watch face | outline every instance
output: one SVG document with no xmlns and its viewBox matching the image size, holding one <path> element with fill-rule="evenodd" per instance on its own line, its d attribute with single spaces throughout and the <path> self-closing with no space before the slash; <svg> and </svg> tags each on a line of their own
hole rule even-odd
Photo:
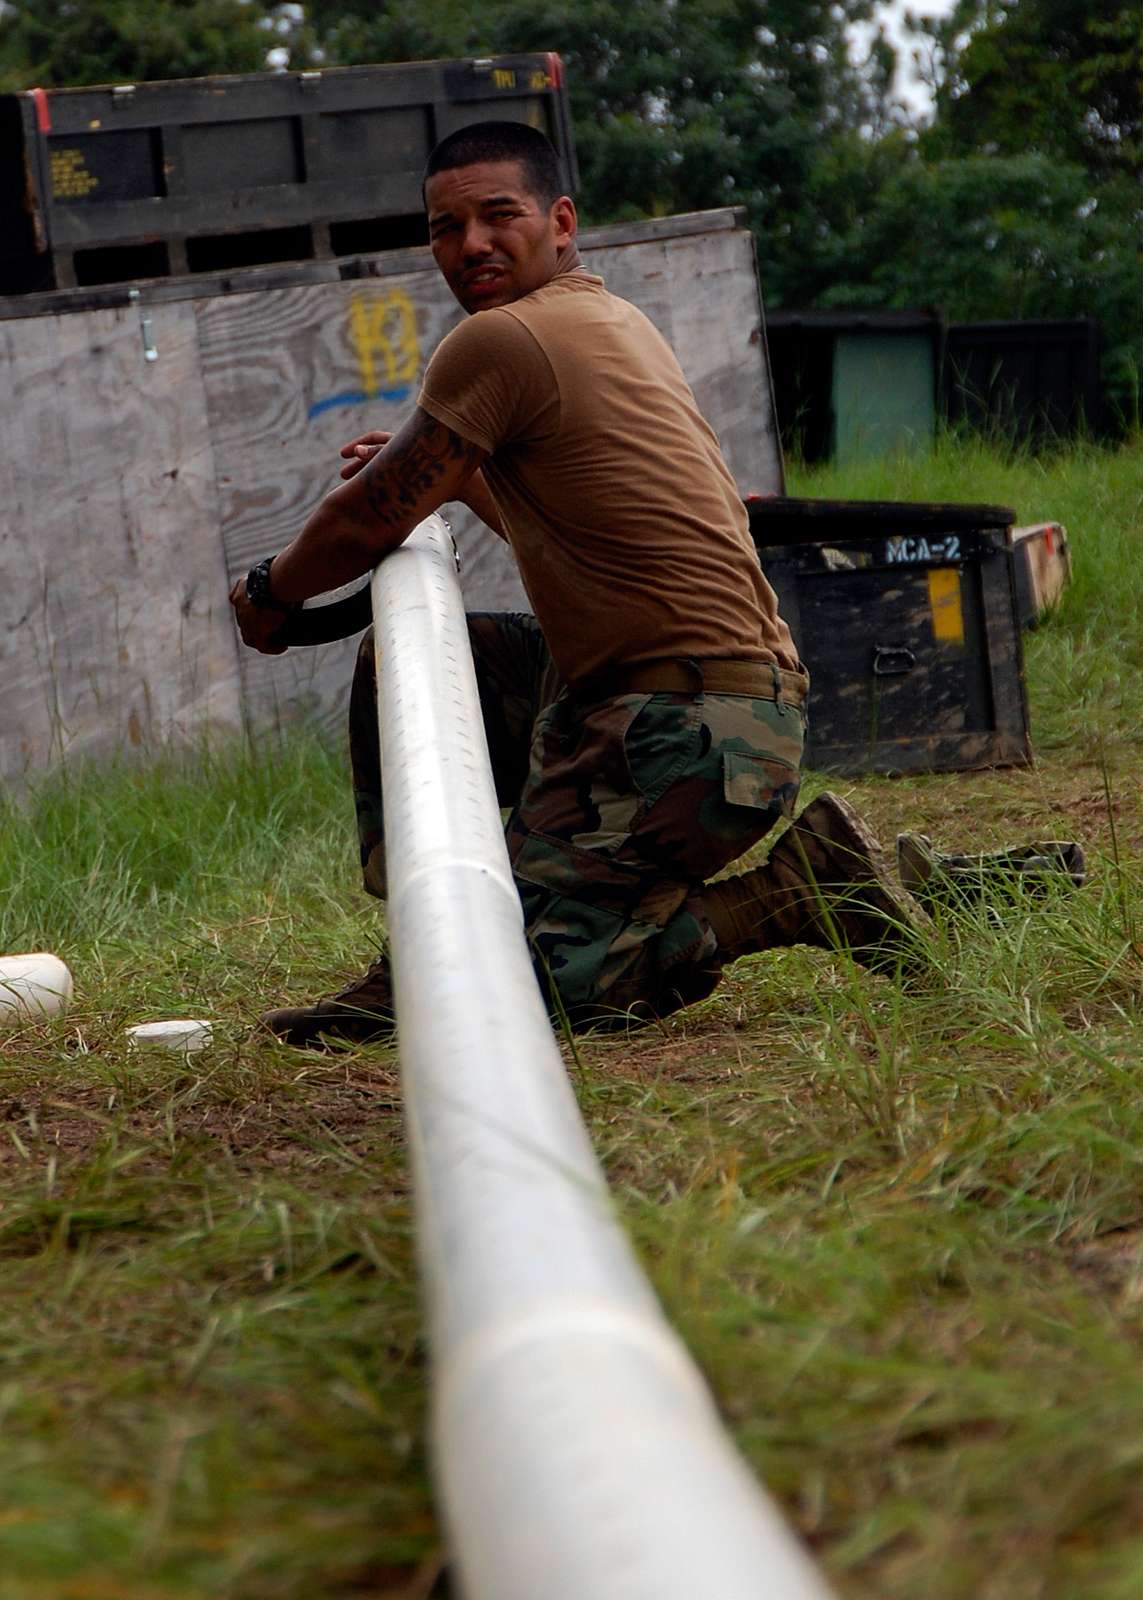
<svg viewBox="0 0 1143 1600">
<path fill-rule="evenodd" d="M 246 591 L 248 599 L 256 606 L 265 607 L 273 604 L 270 593 L 269 570 L 272 558 L 263 560 L 251 568 L 246 579 Z"/>
</svg>

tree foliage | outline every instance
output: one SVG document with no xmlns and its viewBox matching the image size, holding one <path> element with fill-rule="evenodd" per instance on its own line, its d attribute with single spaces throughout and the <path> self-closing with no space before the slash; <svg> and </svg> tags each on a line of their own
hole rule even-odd
<svg viewBox="0 0 1143 1600">
<path fill-rule="evenodd" d="M 582 181 L 582 206 L 589 220 L 601 221 L 641 214 L 662 214 L 740 199 L 768 217 L 785 218 L 813 162 L 815 148 L 831 131 L 877 114 L 871 93 L 848 57 L 846 31 L 850 22 L 870 16 L 871 0 L 608 0 L 585 0 L 572 8 L 557 0 L 491 0 L 481 8 L 423 0 L 375 5 L 366 0 L 314 0 L 309 13 L 326 60 L 344 62 L 540 50 L 558 50 L 567 69 Z"/>
<path fill-rule="evenodd" d="M 274 17 L 259 5 L 239 0 L 87 0 L 7 0 L 0 18 L 0 84 L 7 88 L 49 87 L 183 77 L 222 72 L 247 72 L 265 69 L 267 50 L 273 42 Z"/>
<path fill-rule="evenodd" d="M 874 204 L 843 243 L 821 303 L 944 307 L 960 319 L 989 319 L 1002 312 L 1010 317 L 1076 317 L 1099 299 L 1122 323 L 1134 310 L 1122 267 L 1129 262 L 1135 240 L 1137 196 L 1120 188 L 1105 189 L 1100 200 L 1092 199 L 1090 181 L 1083 168 L 1035 155 L 972 157 L 935 163 L 909 162 L 879 188 Z"/>
<path fill-rule="evenodd" d="M 978 21 L 960 52 L 951 51 L 950 68 L 937 93 L 937 124 L 930 148 L 943 154 L 997 153 L 1005 155 L 1033 152 L 1080 165 L 1097 178 L 1125 176 L 1143 180 L 1143 7 L 1120 0 L 984 0 Z"/>
<path fill-rule="evenodd" d="M 933 125 L 922 132 L 913 169 L 880 190 L 846 264 L 850 290 L 840 273 L 829 288 L 831 296 L 862 295 L 900 305 L 929 298 L 957 318 L 1096 316 L 1106 337 L 1105 373 L 1113 399 L 1124 411 L 1137 413 L 1143 360 L 1143 9 L 1138 0 L 961 0 L 950 16 L 926 28 L 939 69 Z M 894 268 L 885 268 L 886 252 L 893 252 Z"/>
</svg>

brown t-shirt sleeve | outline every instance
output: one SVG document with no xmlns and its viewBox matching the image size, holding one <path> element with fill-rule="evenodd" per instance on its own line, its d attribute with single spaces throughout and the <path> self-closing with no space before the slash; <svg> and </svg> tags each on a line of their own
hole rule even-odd
<svg viewBox="0 0 1143 1600">
<path fill-rule="evenodd" d="M 554 431 L 559 421 L 559 392 L 549 360 L 531 333 L 508 311 L 496 308 L 472 315 L 450 332 L 436 349 L 425 372 L 417 403 L 435 419 L 490 454 L 509 443 L 546 437 Z"/>
</svg>

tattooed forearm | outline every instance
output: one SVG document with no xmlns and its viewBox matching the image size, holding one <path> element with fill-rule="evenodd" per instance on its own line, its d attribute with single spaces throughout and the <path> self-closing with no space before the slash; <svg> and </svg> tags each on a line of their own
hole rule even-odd
<svg viewBox="0 0 1143 1600">
<path fill-rule="evenodd" d="M 479 467 L 484 453 L 423 411 L 418 410 L 411 426 L 396 436 L 388 448 L 366 465 L 362 474 L 363 486 L 369 508 L 383 524 L 392 527 L 403 525 L 424 499 L 446 480 L 455 481 L 458 467 L 465 478 Z"/>
<path fill-rule="evenodd" d="M 325 497 L 307 521 L 300 534 L 273 562 L 274 594 L 283 601 L 301 600 L 328 591 L 364 572 L 403 541 L 415 526 L 444 502 L 458 498 L 484 459 L 484 453 L 418 408 L 404 426 L 362 470 Z"/>
</svg>

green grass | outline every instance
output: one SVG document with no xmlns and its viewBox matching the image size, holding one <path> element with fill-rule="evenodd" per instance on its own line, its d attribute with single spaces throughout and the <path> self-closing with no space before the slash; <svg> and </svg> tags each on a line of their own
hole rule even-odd
<svg viewBox="0 0 1143 1600">
<path fill-rule="evenodd" d="M 1082 894 L 1013 905 L 1002 928 L 971 912 L 940 922 L 933 982 L 910 992 L 815 951 L 775 953 L 738 963 L 713 1000 L 642 1036 L 579 1041 L 573 1081 L 626 1221 L 669 1311 L 709 1376 L 728 1425 L 847 1598 L 1127 1600 L 1143 1585 L 1143 1144 L 1141 644 L 1143 582 L 1133 551 L 1143 503 L 1143 447 L 1013 459 L 950 441 L 931 456 L 857 473 L 796 474 L 798 494 L 995 501 L 1069 526 L 1077 577 L 1058 614 L 1027 640 L 1036 768 L 844 783 L 885 836 L 919 825 L 952 848 L 1044 833 L 1084 839 L 1094 871 Z M 0 949 L 56 949 L 73 965 L 78 998 L 65 1023 L 26 1026 L 5 1038 L 0 1076 L 0 1600 L 427 1596 L 440 1558 L 424 1455 L 426 1380 L 395 1056 L 383 1047 L 312 1059 L 260 1041 L 248 1027 L 263 1007 L 320 992 L 368 959 L 381 924 L 356 887 L 343 759 L 302 739 L 257 763 L 241 750 L 144 769 L 66 773 L 0 813 Z M 212 1017 L 217 1045 L 191 1061 L 126 1051 L 125 1026 L 164 1013 Z"/>
</svg>

